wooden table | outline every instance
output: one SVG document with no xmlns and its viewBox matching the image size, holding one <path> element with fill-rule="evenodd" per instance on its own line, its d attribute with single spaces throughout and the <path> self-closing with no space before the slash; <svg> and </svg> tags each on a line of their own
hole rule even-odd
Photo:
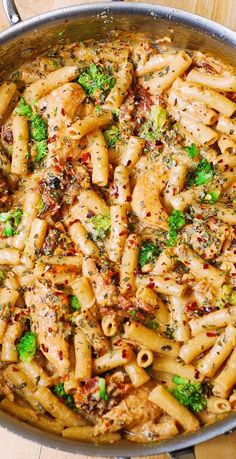
<svg viewBox="0 0 236 459">
<path fill-rule="evenodd" d="M 12 434 L 0 428 L 0 459 L 72 459 L 79 455 L 56 451 L 29 441 Z M 223 24 L 232 29 L 236 30 L 236 0 L 158 0 L 156 3 L 181 9 L 195 13 L 214 20 Z M 196 459 L 236 459 L 236 433 L 221 437 L 198 446 L 195 449 Z M 80 3 L 91 3 L 91 0 L 21 0 L 15 0 L 23 19 L 25 19 L 43 12 L 55 9 L 64 6 L 74 5 Z M 0 6 L 0 30 L 8 27 L 7 20 L 3 11 L 2 6 Z M 148 459 L 167 459 L 169 455 L 162 455 L 160 456 L 152 456 Z M 155 3 L 155 0 L 153 0 L 148 3 Z M 80 459 L 84 459 L 81 455 Z"/>
</svg>

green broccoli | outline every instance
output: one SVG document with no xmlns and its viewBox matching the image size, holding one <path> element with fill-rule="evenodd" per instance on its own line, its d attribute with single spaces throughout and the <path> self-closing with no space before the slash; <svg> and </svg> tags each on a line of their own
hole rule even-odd
<svg viewBox="0 0 236 459">
<path fill-rule="evenodd" d="M 36 152 L 35 161 L 37 162 L 41 162 L 47 155 L 48 148 L 47 146 L 47 142 L 46 140 L 43 140 L 35 142 Z"/>
<path fill-rule="evenodd" d="M 81 305 L 78 299 L 75 295 L 71 295 L 69 299 L 70 307 L 72 311 L 76 311 L 74 310 L 80 311 L 81 309 Z"/>
<path fill-rule="evenodd" d="M 33 358 L 36 352 L 37 346 L 37 336 L 35 333 L 31 332 L 26 332 L 20 339 L 18 344 L 17 345 L 17 352 L 18 350 L 20 360 L 27 362 L 30 362 Z"/>
<path fill-rule="evenodd" d="M 178 210 L 174 210 L 171 215 L 168 219 L 169 229 L 168 237 L 166 245 L 169 247 L 175 246 L 177 242 L 178 231 L 185 225 L 185 216 L 183 212 Z"/>
<path fill-rule="evenodd" d="M 74 399 L 72 395 L 66 393 L 64 387 L 64 383 L 62 382 L 60 383 L 59 383 L 55 386 L 51 387 L 52 392 L 59 398 L 63 400 L 67 406 L 73 410 L 75 407 Z"/>
<path fill-rule="evenodd" d="M 207 401 L 205 396 L 204 396 L 201 384 L 196 382 L 192 382 L 187 379 L 181 377 L 177 375 L 173 375 L 172 382 L 177 386 L 170 390 L 173 396 L 181 403 L 195 413 L 201 412 L 207 405 Z"/>
<path fill-rule="evenodd" d="M 92 63 L 90 66 L 84 69 L 78 78 L 77 81 L 82 87 L 85 91 L 87 95 L 93 98 L 99 90 L 102 94 L 103 98 L 106 96 L 107 92 L 113 88 L 115 83 L 115 78 L 111 75 L 110 71 L 105 71 L 102 67 Z"/>
<path fill-rule="evenodd" d="M 211 191 L 206 191 L 204 196 L 201 201 L 205 203 L 207 203 L 211 204 L 217 201 L 220 195 L 220 191 L 218 190 L 213 190 Z"/>
<path fill-rule="evenodd" d="M 32 116 L 31 115 L 30 124 L 30 133 L 31 139 L 32 139 L 39 142 L 47 139 L 47 126 L 46 122 L 42 119 L 42 117 L 37 114 L 36 114 Z"/>
<path fill-rule="evenodd" d="M 206 158 L 202 158 L 199 162 L 195 171 L 194 176 L 195 177 L 194 182 L 197 186 L 205 184 L 212 180 L 214 175 L 214 171 L 212 166 L 208 161 Z"/>
<path fill-rule="evenodd" d="M 163 131 L 167 120 L 167 112 L 162 107 L 158 106 L 153 106 L 151 110 L 150 120 L 142 125 L 141 130 L 140 137 L 145 139 L 149 141 L 158 140 L 162 131 Z"/>
<path fill-rule="evenodd" d="M 104 132 L 104 136 L 106 141 L 109 148 L 114 148 L 121 135 L 119 129 L 116 125 L 112 125 L 110 128 L 105 131 Z"/>
<path fill-rule="evenodd" d="M 186 146 L 185 149 L 187 151 L 188 155 L 191 159 L 193 159 L 197 156 L 199 155 L 199 150 L 195 144 L 193 142 L 190 146 Z"/>
<path fill-rule="evenodd" d="M 14 111 L 14 115 L 15 114 L 22 116 L 25 116 L 29 118 L 32 116 L 33 111 L 31 106 L 27 104 L 24 98 L 25 97 L 22 97 L 19 102 L 17 106 Z"/>
<path fill-rule="evenodd" d="M 101 215 L 96 215 L 92 217 L 89 220 L 92 224 L 97 234 L 97 237 L 100 239 L 104 239 L 107 235 L 110 229 L 111 223 L 110 218 L 109 216 Z"/>
<path fill-rule="evenodd" d="M 139 254 L 138 262 L 141 268 L 145 265 L 150 263 L 154 263 L 156 259 L 160 253 L 160 249 L 151 241 L 149 240 L 147 240 L 143 242 L 140 249 Z"/>
<path fill-rule="evenodd" d="M 17 208 L 16 210 L 8 212 L 2 213 L 0 213 L 0 222 L 4 222 L 5 224 L 3 234 L 3 236 L 8 237 L 10 237 L 16 234 L 17 234 L 17 228 L 19 224 L 21 221 L 23 213 L 21 209 Z"/>
<path fill-rule="evenodd" d="M 107 401 L 108 399 L 108 395 L 106 389 L 106 383 L 105 379 L 100 377 L 98 383 L 99 390 L 99 394 L 101 399 Z"/>
</svg>

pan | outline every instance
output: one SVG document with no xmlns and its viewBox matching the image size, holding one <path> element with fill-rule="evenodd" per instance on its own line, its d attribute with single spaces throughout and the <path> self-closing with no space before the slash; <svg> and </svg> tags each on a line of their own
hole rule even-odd
<svg viewBox="0 0 236 459">
<path fill-rule="evenodd" d="M 11 27 L 0 33 L 0 77 L 4 78 L 4 75 L 15 69 L 26 60 L 32 59 L 58 42 L 65 43 L 72 41 L 80 41 L 90 38 L 97 39 L 105 36 L 111 31 L 115 30 L 124 32 L 129 31 L 142 32 L 152 36 L 163 36 L 171 34 L 174 46 L 187 49 L 197 49 L 203 52 L 216 54 L 225 59 L 231 64 L 236 65 L 236 33 L 210 20 L 182 11 L 150 4 L 132 3 L 116 1 L 112 3 L 101 3 L 73 6 L 46 13 L 28 20 L 22 21 L 13 0 L 3 0 L 3 5 Z M 213 425 L 202 428 L 193 433 L 182 435 L 160 443 L 143 445 L 139 444 L 131 444 L 124 440 L 114 445 L 95 445 L 70 441 L 34 428 L 0 411 L 0 424 L 9 430 L 28 439 L 53 448 L 73 453 L 91 456 L 109 456 L 124 458 L 135 456 L 148 456 L 168 452 L 172 459 L 194 457 L 192 453 L 194 445 L 231 431 L 236 428 L 236 415 L 231 415 Z"/>
</svg>

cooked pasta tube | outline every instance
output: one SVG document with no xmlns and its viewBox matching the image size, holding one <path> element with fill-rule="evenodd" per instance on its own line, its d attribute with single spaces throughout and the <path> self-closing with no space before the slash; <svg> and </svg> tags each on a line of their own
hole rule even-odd
<svg viewBox="0 0 236 459">
<path fill-rule="evenodd" d="M 177 341 L 183 342 L 190 338 L 190 328 L 188 324 L 188 320 L 187 316 L 185 312 L 185 308 L 189 301 L 189 297 L 190 296 L 186 295 L 181 297 L 170 296 L 169 299 L 170 308 L 171 316 L 171 322 L 174 330 L 173 333 L 174 339 Z"/>
<path fill-rule="evenodd" d="M 75 368 L 74 375 L 77 380 L 81 380 L 91 378 L 92 374 L 92 360 L 91 345 L 87 339 L 86 340 L 86 335 L 81 329 L 77 329 L 74 338 L 75 360 Z"/>
<path fill-rule="evenodd" d="M 170 107 L 169 112 L 176 120 L 182 124 L 184 128 L 197 138 L 198 141 L 203 145 L 211 145 L 215 143 L 219 137 L 216 131 L 199 121 L 191 115 L 189 115 L 186 111 L 182 111 L 175 107 Z"/>
<path fill-rule="evenodd" d="M 168 358 L 163 356 L 159 356 L 154 359 L 153 366 L 153 370 L 159 372 L 169 373 L 173 375 L 178 375 L 184 378 L 186 378 L 192 381 L 197 380 L 199 383 L 203 378 L 204 377 L 200 375 L 195 366 L 188 364 L 184 364 L 184 363 L 177 360 Z"/>
<path fill-rule="evenodd" d="M 19 175 L 25 175 L 27 172 L 27 165 L 28 143 L 28 122 L 26 117 L 22 116 L 14 115 L 12 124 L 13 144 L 12 156 L 11 169 L 11 173 Z"/>
<path fill-rule="evenodd" d="M 216 332 L 214 330 L 210 332 L 205 331 L 199 334 L 194 337 L 189 339 L 186 343 L 182 345 L 180 349 L 179 356 L 185 363 L 188 363 L 192 361 L 197 357 L 203 352 L 213 347 L 216 341 L 218 336 Z"/>
<path fill-rule="evenodd" d="M 0 320 L 0 343 L 2 343 L 7 326 L 7 322 L 11 315 L 14 309 L 15 304 L 19 296 L 19 292 L 16 290 L 11 290 L 6 288 L 2 288 L 0 291 L 1 299 Z"/>
<path fill-rule="evenodd" d="M 98 321 L 94 318 L 89 309 L 87 309 L 77 316 L 74 320 L 75 322 L 83 332 L 86 338 L 89 343 L 99 355 L 103 355 L 110 350 L 110 345 L 108 340 L 103 334 L 101 327 Z"/>
<path fill-rule="evenodd" d="M 171 196 L 170 196 L 169 200 L 170 204 L 173 208 L 177 210 L 184 211 L 184 209 L 190 205 L 195 201 L 200 201 L 204 194 L 204 187 L 205 186 L 202 185 L 183 191 L 178 194 Z"/>
<path fill-rule="evenodd" d="M 196 69 L 192 69 L 188 74 L 186 79 L 187 81 L 202 85 L 209 88 L 213 89 L 216 91 L 225 92 L 223 91 L 230 92 L 235 92 L 236 90 L 236 76 L 232 74 L 226 75 L 216 75 L 200 71 Z"/>
<path fill-rule="evenodd" d="M 19 250 L 18 250 L 14 248 L 4 248 L 0 249 L 0 264 L 2 265 L 6 265 L 13 266 L 18 264 L 20 259 L 20 255 Z"/>
<path fill-rule="evenodd" d="M 132 83 L 133 71 L 133 65 L 130 61 L 126 61 L 120 65 L 120 68 L 116 76 L 116 85 L 112 88 L 105 101 L 105 106 L 110 109 L 119 109 Z"/>
<path fill-rule="evenodd" d="M 227 154 L 236 154 L 236 142 L 235 142 L 226 134 L 221 134 L 218 140 L 218 145 L 222 154 L 222 155 Z"/>
<path fill-rule="evenodd" d="M 155 72 L 165 67 L 173 61 L 175 57 L 175 54 L 169 54 L 165 53 L 167 54 L 158 54 L 151 57 L 148 61 L 143 64 L 138 64 L 136 70 L 136 75 L 140 77 L 146 75 L 146 74 Z"/>
<path fill-rule="evenodd" d="M 224 332 L 218 337 L 213 347 L 202 359 L 198 361 L 198 365 L 197 366 L 200 372 L 209 377 L 212 377 L 220 367 L 225 361 L 232 351 L 235 346 L 236 342 L 236 329 L 232 325 L 228 325 Z"/>
<path fill-rule="evenodd" d="M 21 262 L 27 266 L 27 268 L 32 268 L 34 265 L 36 255 L 43 245 L 47 230 L 47 221 L 42 219 L 36 218 L 34 218 L 32 222 L 28 239 L 26 243 L 21 261 Z"/>
<path fill-rule="evenodd" d="M 97 443 L 105 444 L 109 443 L 111 444 L 116 442 L 121 439 L 121 437 L 119 433 L 110 432 L 97 436 L 94 435 L 95 429 L 93 426 L 85 426 L 83 427 L 70 427 L 64 430 L 63 430 L 62 434 L 64 438 L 90 442 Z"/>
<path fill-rule="evenodd" d="M 124 368 L 129 377 L 132 384 L 135 388 L 137 388 L 145 384 L 150 378 L 146 371 L 141 367 L 138 365 L 136 357 L 134 353 L 133 353 L 130 361 L 125 365 L 124 364 Z"/>
<path fill-rule="evenodd" d="M 78 74 L 78 66 L 67 66 L 58 69 L 48 74 L 45 79 L 40 79 L 33 83 L 25 90 L 24 95 L 26 101 L 30 104 L 34 103 L 39 99 L 52 91 L 63 84 L 71 81 L 75 79 Z M 81 98 L 81 103 L 85 95 L 83 91 L 83 98 Z"/>
<path fill-rule="evenodd" d="M 115 315 L 107 315 L 103 317 L 102 318 L 101 323 L 101 327 L 105 336 L 110 337 L 112 337 L 116 335 L 118 331 L 118 326 L 119 324 L 117 319 Z"/>
<path fill-rule="evenodd" d="M 229 401 L 224 398 L 215 397 L 211 396 L 213 397 L 208 398 L 207 403 L 207 410 L 211 413 L 219 414 L 231 411 L 231 405 Z"/>
<path fill-rule="evenodd" d="M 194 101 L 188 102 L 182 98 L 178 92 L 171 88 L 168 95 L 168 103 L 173 106 L 180 110 L 184 111 L 188 114 L 202 123 L 206 125 L 211 125 L 216 122 L 218 117 L 216 112 L 210 108 L 209 108 L 202 102 Z"/>
<path fill-rule="evenodd" d="M 229 324 L 236 324 L 236 305 L 231 307 L 222 309 L 215 311 L 203 316 L 198 318 L 192 319 L 189 322 L 190 327 L 193 335 L 197 335 L 202 332 L 208 330 L 216 330 L 219 328 L 225 327 Z"/>
<path fill-rule="evenodd" d="M 33 360 L 29 362 L 23 361 L 19 362 L 18 366 L 27 376 L 34 386 L 50 386 L 52 383 L 52 381 L 45 371 L 36 361 Z"/>
<path fill-rule="evenodd" d="M 94 373 L 99 375 L 100 374 L 113 369 L 120 366 L 124 366 L 126 364 L 131 360 L 132 354 L 132 349 L 128 345 L 124 345 L 124 346 L 113 349 L 107 353 L 102 355 L 102 356 L 95 359 L 93 363 L 93 369 Z"/>
<path fill-rule="evenodd" d="M 151 276 L 140 276 L 140 275 L 136 277 L 136 284 L 138 288 L 142 286 L 146 286 L 151 288 L 155 290 L 160 293 L 168 295 L 181 296 L 183 295 L 187 287 L 185 284 L 179 284 L 169 275 L 164 277 L 160 276 L 153 275 Z"/>
<path fill-rule="evenodd" d="M 73 292 L 77 298 L 81 307 L 82 310 L 87 309 L 93 306 L 95 302 L 95 297 L 89 281 L 86 277 L 82 276 L 82 277 L 77 278 L 71 285 Z"/>
<path fill-rule="evenodd" d="M 49 412 L 55 418 L 63 423 L 63 425 L 70 427 L 75 426 L 80 426 L 84 425 L 84 422 L 80 416 L 76 414 L 63 403 L 60 402 L 57 397 L 53 395 L 51 391 L 46 387 L 40 387 L 34 392 L 34 396 L 39 403 L 43 406 L 45 410 Z"/>
<path fill-rule="evenodd" d="M 11 290 L 20 290 L 20 284 L 18 280 L 13 272 L 9 271 L 7 275 L 3 281 L 3 286 Z"/>
<path fill-rule="evenodd" d="M 148 399 L 159 406 L 163 411 L 167 413 L 173 418 L 181 425 L 182 425 L 185 431 L 191 431 L 196 430 L 199 426 L 199 422 L 197 418 L 183 405 L 161 385 L 159 385 L 153 389 L 149 395 Z"/>
<path fill-rule="evenodd" d="M 24 325 L 20 316 L 22 311 L 20 308 L 16 308 L 13 317 L 11 317 L 11 322 L 7 326 L 2 342 L 2 346 L 1 359 L 4 362 L 17 362 L 18 358 L 18 353 L 16 345 L 24 330 Z"/>
<path fill-rule="evenodd" d="M 169 325 L 170 320 L 169 313 L 168 309 L 166 305 L 157 295 L 151 288 L 144 286 L 140 286 L 136 291 L 136 297 L 141 300 L 153 306 L 155 306 L 155 310 L 153 314 L 157 320 L 160 331 L 166 331 L 166 327 L 168 323 Z"/>
<path fill-rule="evenodd" d="M 124 337 L 125 339 L 133 341 L 137 343 L 144 348 L 165 356 L 177 357 L 179 350 L 179 344 L 169 339 L 163 337 L 139 323 L 133 321 L 133 322 L 125 324 L 124 329 L 125 330 Z"/>
<path fill-rule="evenodd" d="M 86 228 L 79 222 L 72 223 L 74 222 L 68 224 L 68 231 L 70 236 L 72 240 L 76 245 L 82 252 L 85 255 L 90 255 L 97 256 L 98 254 L 98 249 L 96 245 L 89 237 L 88 230 L 87 232 Z"/>
<path fill-rule="evenodd" d="M 223 222 L 228 224 L 229 225 L 236 225 L 236 207 L 234 206 L 228 206 L 222 203 L 216 203 L 213 205 L 213 209 L 219 219 Z"/>
<path fill-rule="evenodd" d="M 230 397 L 229 400 L 233 411 L 234 410 L 235 412 L 236 408 L 236 390 Z"/>
<path fill-rule="evenodd" d="M 128 141 L 127 145 L 124 150 L 120 159 L 120 162 L 123 166 L 131 168 L 134 167 L 140 158 L 142 154 L 145 143 L 145 141 L 144 140 L 139 138 L 140 137 L 131 136 Z"/>
<path fill-rule="evenodd" d="M 225 280 L 225 273 L 217 268 L 216 268 L 208 263 L 198 255 L 194 251 L 188 247 L 182 244 L 178 246 L 174 249 L 175 254 L 182 263 L 186 265 L 194 276 L 195 277 L 200 280 L 204 280 L 217 288 L 221 287 Z"/>
<path fill-rule="evenodd" d="M 56 434 L 61 434 L 64 428 L 64 426 L 61 422 L 57 421 L 45 416 L 40 415 L 30 408 L 21 406 L 5 398 L 0 403 L 0 408 L 4 411 L 17 418 L 33 426 L 43 430 L 49 432 Z"/>
<path fill-rule="evenodd" d="M 15 83 L 11 82 L 4 82 L 0 87 L 0 98 L 1 102 L 0 113 L 0 122 L 6 113 L 9 107 L 11 101 L 17 90 L 17 87 Z"/>
<path fill-rule="evenodd" d="M 218 397 L 227 398 L 229 395 L 232 389 L 236 383 L 236 350 L 235 348 L 227 361 L 225 366 L 215 379 L 214 384 L 213 390 L 212 390 L 214 395 Z"/>
<path fill-rule="evenodd" d="M 99 186 L 106 186 L 108 181 L 109 164 L 108 161 L 108 151 L 105 139 L 103 134 L 100 130 L 96 130 L 87 136 L 88 141 L 88 145 L 91 156 L 92 172 L 92 183 L 93 183 Z"/>
<path fill-rule="evenodd" d="M 107 204 L 105 202 L 94 190 L 90 189 L 91 190 L 85 190 L 81 192 L 78 199 L 81 206 L 85 206 L 86 207 L 90 210 L 96 215 L 109 215 L 109 208 Z"/>
<path fill-rule="evenodd" d="M 172 205 L 170 199 L 170 198 L 179 194 L 182 190 L 184 186 L 185 180 L 187 173 L 187 166 L 182 164 L 180 164 L 170 170 L 170 173 L 168 181 L 166 187 L 164 191 L 164 199 L 167 206 L 171 206 Z"/>
<path fill-rule="evenodd" d="M 126 207 L 123 203 L 123 205 L 114 205 L 110 207 L 111 229 L 110 236 L 107 249 L 108 253 L 109 259 L 114 262 L 119 262 L 121 258 L 123 251 L 124 251 L 125 243 L 128 233 Z"/>
<path fill-rule="evenodd" d="M 104 272 L 99 271 L 95 260 L 91 258 L 86 258 L 83 262 L 82 271 L 84 276 L 89 278 L 90 282 L 91 282 L 95 297 L 97 303 L 99 307 L 106 306 L 111 306 L 118 293 L 115 285 L 110 282 L 109 273 L 108 271 Z"/>
<path fill-rule="evenodd" d="M 42 405 L 35 396 L 35 387 L 25 373 L 16 365 L 13 364 L 8 366 L 4 371 L 4 377 L 9 383 L 15 393 L 21 398 L 27 401 L 37 412 L 42 413 L 45 411 Z"/>
<path fill-rule="evenodd" d="M 147 443 L 151 437 L 152 441 L 158 440 L 163 440 L 178 435 L 179 432 L 174 419 L 168 418 L 167 416 L 163 416 L 158 422 L 153 423 L 147 422 L 140 425 L 135 426 L 128 430 L 125 434 L 125 438 L 130 441 L 140 443 Z"/>
<path fill-rule="evenodd" d="M 204 88 L 204 86 L 200 86 L 190 82 L 184 81 L 179 78 L 173 84 L 174 89 L 178 90 L 185 99 L 190 100 L 197 100 L 202 102 L 219 112 L 223 115 L 227 116 L 231 116 L 235 112 L 236 108 L 236 104 L 226 97 L 213 90 Z"/>
<path fill-rule="evenodd" d="M 218 131 L 225 133 L 231 138 L 235 141 L 236 141 L 236 121 L 230 118 L 228 118 L 224 116 L 219 116 L 218 122 L 216 127 Z"/>
<path fill-rule="evenodd" d="M 111 123 L 113 118 L 111 113 L 109 112 L 102 111 L 101 113 L 93 113 L 80 120 L 77 121 L 68 128 L 66 129 L 66 133 L 70 138 L 75 140 L 79 140 L 86 135 L 93 131 L 104 127 Z"/>
<path fill-rule="evenodd" d="M 169 271 L 173 268 L 175 262 L 175 258 L 172 250 L 170 249 L 164 249 L 155 262 L 155 263 L 151 271 L 151 274 L 158 275 L 162 275 Z"/>
<path fill-rule="evenodd" d="M 130 208 L 131 196 L 129 180 L 129 172 L 128 168 L 122 165 L 120 165 L 115 168 L 114 175 L 114 186 L 113 199 L 115 204 L 125 205 L 128 209 Z"/>
<path fill-rule="evenodd" d="M 138 365 L 142 368 L 146 368 L 153 364 L 154 357 L 153 352 L 147 349 L 143 349 L 143 347 L 137 354 L 137 361 Z"/>
<path fill-rule="evenodd" d="M 145 89 L 148 89 L 151 94 L 157 94 L 162 92 L 166 89 L 171 86 L 175 79 L 181 75 L 191 64 L 192 61 L 189 55 L 183 51 L 179 51 L 175 56 L 172 62 L 171 62 L 165 67 L 160 71 L 158 73 L 154 73 L 153 78 L 148 79 L 144 78 L 140 78 L 141 83 Z"/>
<path fill-rule="evenodd" d="M 138 258 L 140 247 L 140 239 L 138 235 L 134 234 L 130 234 L 126 240 L 120 268 L 120 288 L 122 293 L 133 292 L 136 290 L 135 277 L 135 272 L 137 268 L 138 264 Z"/>
<path fill-rule="evenodd" d="M 13 246 L 17 249 L 21 251 L 24 249 L 31 227 L 33 219 L 37 216 L 38 212 L 38 207 L 40 200 L 40 193 L 32 191 L 33 192 L 26 192 L 25 194 L 23 206 L 23 213 L 21 221 L 18 227 L 18 233 L 13 238 Z M 0 262 L 1 264 L 1 257 Z"/>
</svg>

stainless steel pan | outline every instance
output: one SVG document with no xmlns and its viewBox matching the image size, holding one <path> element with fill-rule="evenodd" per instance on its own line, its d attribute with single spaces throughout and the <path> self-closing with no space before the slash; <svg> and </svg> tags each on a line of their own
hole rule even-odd
<svg viewBox="0 0 236 459">
<path fill-rule="evenodd" d="M 20 63 L 33 57 L 59 41 L 73 41 L 104 36 L 111 30 L 132 31 L 145 32 L 151 36 L 172 34 L 174 46 L 192 49 L 198 49 L 205 52 L 216 53 L 236 66 L 236 33 L 214 22 L 189 13 L 156 5 L 135 3 L 100 3 L 75 6 L 58 10 L 44 14 L 22 22 L 13 0 L 3 0 L 3 4 L 10 23 L 12 27 L 0 34 L 0 76 L 3 77 L 10 69 L 14 70 Z M 172 458 L 178 458 L 180 453 L 184 458 L 192 446 L 212 438 L 236 428 L 236 415 L 232 415 L 221 421 L 211 426 L 202 428 L 194 433 L 177 437 L 155 445 L 132 444 L 123 441 L 115 445 L 107 445 L 99 446 L 71 441 L 40 431 L 13 418 L 4 413 L 0 413 L 0 422 L 2 426 L 29 439 L 53 448 L 75 453 L 93 456 L 108 456 L 125 457 L 154 455 L 169 451 Z"/>
</svg>

